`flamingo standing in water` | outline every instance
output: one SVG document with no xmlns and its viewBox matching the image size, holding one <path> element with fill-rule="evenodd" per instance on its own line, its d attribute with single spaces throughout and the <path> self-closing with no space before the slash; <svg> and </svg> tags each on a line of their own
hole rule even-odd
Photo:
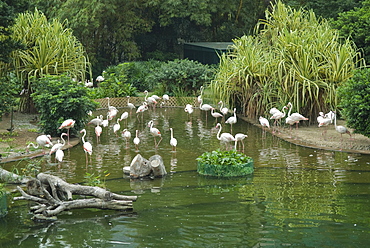
<svg viewBox="0 0 370 248">
<path fill-rule="evenodd" d="M 82 133 L 83 133 L 83 135 L 81 139 L 82 139 L 83 145 L 83 149 L 85 153 L 86 157 L 86 166 L 88 163 L 88 157 L 87 153 L 88 154 L 90 155 L 90 159 L 91 161 L 92 150 L 92 146 L 90 142 L 85 141 L 85 139 L 84 139 L 86 135 L 86 129 L 83 129 L 79 132 Z"/>
<path fill-rule="evenodd" d="M 98 124 L 95 128 L 96 140 L 97 138 L 97 143 L 99 143 L 101 134 L 102 132 L 102 127 L 99 125 Z"/>
<path fill-rule="evenodd" d="M 127 127 L 127 121 L 129 114 L 128 112 L 124 112 L 124 114 L 123 112 L 120 119 L 122 120 L 126 120 L 125 121 Z"/>
<path fill-rule="evenodd" d="M 132 109 L 135 109 L 136 108 L 134 104 L 129 102 L 130 96 L 127 96 L 127 105 L 130 110 L 130 115 L 131 117 Z"/>
<path fill-rule="evenodd" d="M 211 110 L 211 114 L 215 119 L 216 117 L 216 122 L 217 124 L 217 120 L 219 117 L 223 117 L 224 116 L 220 113 L 216 112 L 214 112 L 215 108 L 212 108 Z"/>
<path fill-rule="evenodd" d="M 152 119 L 148 124 L 148 125 L 150 128 L 150 132 L 153 137 L 154 137 L 155 147 L 156 149 L 160 143 L 162 139 L 162 137 L 160 131 L 156 128 L 153 127 L 154 123 Z M 157 144 L 156 137 L 160 137 L 160 139 L 158 143 Z"/>
<path fill-rule="evenodd" d="M 61 125 L 58 129 L 67 129 L 68 141 L 68 145 L 70 145 L 70 129 L 74 127 L 75 123 L 75 120 L 71 119 L 68 119 L 64 121 L 63 122 Z"/>
<path fill-rule="evenodd" d="M 118 132 L 120 128 L 120 123 L 118 122 L 122 120 L 121 119 L 117 119 L 117 123 L 116 124 L 115 123 L 113 127 L 113 131 L 116 135 L 118 137 L 117 131 Z"/>
<path fill-rule="evenodd" d="M 193 111 L 193 106 L 191 104 L 187 104 L 184 109 L 184 111 L 188 113 L 188 118 L 191 123 L 191 117 L 189 116 L 193 113 L 194 109 Z"/>
<path fill-rule="evenodd" d="M 233 134 L 227 133 L 223 133 L 220 135 L 222 128 L 221 124 L 219 123 L 217 123 L 216 128 L 219 128 L 219 130 L 216 137 L 217 137 L 217 139 L 226 144 L 226 148 L 228 144 L 228 143 L 233 142 L 235 142 L 236 141 L 234 136 L 231 135 Z"/>
<path fill-rule="evenodd" d="M 211 105 L 207 104 L 203 104 L 203 99 L 201 99 L 200 102 L 200 109 L 204 111 L 205 111 L 206 115 L 206 123 L 207 121 L 207 111 L 210 111 L 213 107 Z"/>
<path fill-rule="evenodd" d="M 237 133 L 235 136 L 235 150 L 237 150 L 237 145 L 239 140 L 242 144 L 242 149 L 244 152 L 244 140 L 247 136 L 248 138 L 248 135 L 241 133 Z"/>
<path fill-rule="evenodd" d="M 202 96 L 204 88 L 202 85 L 200 88 L 200 94 L 197 98 L 197 100 L 200 106 L 201 106 L 202 102 Z"/>
<path fill-rule="evenodd" d="M 263 131 L 263 132 L 262 136 L 266 135 L 266 127 L 269 128 L 270 128 L 270 126 L 269 121 L 265 118 L 261 116 L 259 117 L 259 121 L 262 127 Z"/>
<path fill-rule="evenodd" d="M 229 110 L 228 108 L 224 107 L 223 101 L 219 101 L 218 104 L 219 105 L 221 105 L 219 109 L 221 110 L 219 111 L 223 114 L 223 118 L 222 116 L 223 120 L 225 115 L 226 116 L 228 114 Z"/>
<path fill-rule="evenodd" d="M 137 116 L 138 121 L 139 119 L 139 115 L 137 114 L 141 113 L 142 120 L 143 118 L 143 112 L 147 110 L 148 110 L 147 103 L 148 102 L 142 102 L 144 103 L 140 106 L 138 108 L 136 112 Z"/>
<path fill-rule="evenodd" d="M 236 112 L 236 108 L 234 108 L 233 111 L 234 112 L 233 116 L 230 117 L 224 122 L 231 125 L 231 132 L 232 134 L 232 129 L 233 123 L 234 125 L 237 121 Z"/>
<path fill-rule="evenodd" d="M 64 153 L 62 149 L 60 148 L 58 149 L 57 150 L 55 154 L 55 160 L 58 160 L 59 164 L 60 163 L 62 162 L 64 157 Z"/>
<path fill-rule="evenodd" d="M 122 132 L 122 137 L 125 138 L 126 142 L 126 148 L 128 148 L 129 140 L 131 137 L 131 132 L 126 129 L 125 128 Z"/>
<path fill-rule="evenodd" d="M 145 100 L 148 104 L 153 106 L 154 109 L 157 103 L 157 100 L 153 97 L 148 97 L 148 93 L 149 93 L 146 89 L 144 92 L 146 95 L 144 99 L 145 99 Z"/>
<path fill-rule="evenodd" d="M 173 128 L 170 128 L 171 136 L 170 140 L 170 144 L 172 147 L 172 151 L 176 151 L 177 141 L 177 139 L 173 137 Z"/>
<path fill-rule="evenodd" d="M 67 133 L 62 133 L 60 137 L 62 139 L 62 143 L 61 144 L 58 139 L 58 142 L 58 143 L 53 145 L 49 153 L 49 155 L 50 155 L 55 152 L 59 149 L 61 149 L 65 144 L 65 139 L 64 141 L 63 136 L 67 136 Z"/>
<path fill-rule="evenodd" d="M 169 102 L 169 96 L 166 94 L 165 93 L 162 97 L 163 101 L 162 104 L 165 105 L 168 100 Z"/>
<path fill-rule="evenodd" d="M 140 137 L 139 139 L 138 134 L 139 130 L 136 130 L 136 135 L 134 139 L 133 140 L 134 145 L 135 143 L 136 151 L 138 151 L 138 146 L 140 142 Z"/>
</svg>

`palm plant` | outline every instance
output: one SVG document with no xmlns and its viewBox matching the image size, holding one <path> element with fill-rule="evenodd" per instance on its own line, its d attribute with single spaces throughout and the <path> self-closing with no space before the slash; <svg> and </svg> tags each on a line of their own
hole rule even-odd
<svg viewBox="0 0 370 248">
<path fill-rule="evenodd" d="M 244 36 L 234 41 L 233 50 L 228 54 L 221 56 L 220 68 L 215 78 L 211 83 L 210 87 L 215 97 L 231 104 L 241 106 L 246 116 L 255 117 L 265 114 L 273 106 L 284 106 L 289 101 L 304 115 L 310 118 L 317 116 L 318 112 L 332 109 L 337 105 L 336 92 L 337 86 L 352 76 L 353 70 L 363 62 L 354 44 L 349 40 L 341 40 L 336 30 L 331 29 L 327 21 L 323 19 L 318 19 L 312 11 L 298 10 L 291 9 L 278 1 L 270 10 L 266 12 L 266 19 L 257 24 L 255 36 Z"/>
<path fill-rule="evenodd" d="M 72 30 L 65 28 L 63 24 L 56 20 L 48 21 L 44 14 L 35 9 L 35 13 L 23 13 L 18 16 L 12 29 L 13 39 L 19 41 L 24 45 L 25 49 L 14 51 L 11 55 L 13 63 L 12 65 L 20 81 L 25 84 L 23 86 L 26 91 L 28 96 L 33 92 L 30 78 L 34 77 L 38 78 L 44 75 L 58 75 L 66 73 L 76 80 L 84 81 L 86 74 L 91 74 L 90 65 L 84 49 L 80 42 L 72 35 Z M 30 97 L 21 98 L 28 103 L 21 104 L 25 108 L 24 111 L 30 106 Z"/>
</svg>

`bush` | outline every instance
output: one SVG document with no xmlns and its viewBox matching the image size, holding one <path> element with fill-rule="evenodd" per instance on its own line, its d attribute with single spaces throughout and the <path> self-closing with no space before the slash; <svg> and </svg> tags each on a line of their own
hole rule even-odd
<svg viewBox="0 0 370 248">
<path fill-rule="evenodd" d="M 96 88 L 89 89 L 89 94 L 90 98 L 95 99 L 103 98 L 108 97 L 117 97 L 136 96 L 137 90 L 132 84 L 128 82 L 128 76 L 125 68 L 127 63 L 126 63 L 115 66 L 112 66 L 107 68 L 103 73 L 104 81 L 100 83 Z"/>
<path fill-rule="evenodd" d="M 355 132 L 370 137 L 370 69 L 366 68 L 367 69 L 356 70 L 353 77 L 347 81 L 342 85 L 338 89 L 338 97 L 340 100 L 339 107 L 342 108 L 341 113 L 346 119 L 348 127 L 355 129 Z"/>
<path fill-rule="evenodd" d="M 185 59 L 186 60 L 179 60 L 169 61 L 164 63 L 151 74 L 146 78 L 151 82 L 156 82 L 163 88 L 157 87 L 163 92 L 157 92 L 160 94 L 166 93 L 172 96 L 194 96 L 201 86 L 210 81 L 213 77 L 214 72 L 212 68 L 208 65 L 204 65 L 198 62 Z"/>
<path fill-rule="evenodd" d="M 35 91 L 31 96 L 33 98 L 36 107 L 40 114 L 40 121 L 41 131 L 52 136 L 59 134 L 66 130 L 59 130 L 58 128 L 65 119 L 74 119 L 76 122 L 74 126 L 70 131 L 70 134 L 75 133 L 83 128 L 88 120 L 89 117 L 87 113 L 96 109 L 98 103 L 88 99 L 87 88 L 82 85 L 75 82 L 68 76 L 64 75 L 58 76 L 49 76 L 51 75 L 31 80 Z"/>
<path fill-rule="evenodd" d="M 198 165 L 197 169 L 199 174 L 203 175 L 220 176 L 226 177 L 231 176 L 242 176 L 250 174 L 254 172 L 253 165 L 253 159 L 245 154 L 237 152 L 236 150 L 224 151 L 217 150 L 210 152 L 206 152 L 197 158 Z"/>
<path fill-rule="evenodd" d="M 2 90 L 0 90 L 0 122 L 2 119 L 3 113 L 10 112 L 12 107 L 16 105 L 17 95 L 19 98 L 19 91 L 20 93 L 19 85 L 20 85 L 17 81 L 16 76 L 13 74 L 9 74 L 8 76 L 0 78 L 0 83 Z"/>
</svg>

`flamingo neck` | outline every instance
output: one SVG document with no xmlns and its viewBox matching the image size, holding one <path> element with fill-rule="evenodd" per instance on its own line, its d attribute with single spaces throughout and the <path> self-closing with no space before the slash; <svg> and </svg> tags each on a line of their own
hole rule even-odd
<svg viewBox="0 0 370 248">
<path fill-rule="evenodd" d="M 65 141 L 63 137 L 64 136 L 64 132 L 61 136 L 62 141 L 63 143 L 62 142 L 63 146 L 65 145 Z"/>
<path fill-rule="evenodd" d="M 84 133 L 82 137 L 82 141 L 84 145 L 85 143 L 85 139 L 84 139 L 86 135 L 86 130 L 82 132 L 84 132 Z"/>
<path fill-rule="evenodd" d="M 145 101 L 147 101 L 147 97 L 149 92 L 148 91 L 146 92 Z"/>
<path fill-rule="evenodd" d="M 292 104 L 290 104 L 290 108 L 288 112 L 288 117 L 290 117 L 292 108 Z"/>
<path fill-rule="evenodd" d="M 216 137 L 217 137 L 218 140 L 221 140 L 220 135 L 222 128 L 222 127 L 220 124 L 219 127 L 220 128 L 218 132 Z"/>
<path fill-rule="evenodd" d="M 34 143 L 30 143 L 27 147 L 28 149 L 32 144 L 33 148 L 37 149 L 39 146 L 39 144 L 36 145 L 36 147 Z"/>
<path fill-rule="evenodd" d="M 171 139 L 173 139 L 173 129 L 172 128 L 170 129 L 171 133 Z"/>
</svg>

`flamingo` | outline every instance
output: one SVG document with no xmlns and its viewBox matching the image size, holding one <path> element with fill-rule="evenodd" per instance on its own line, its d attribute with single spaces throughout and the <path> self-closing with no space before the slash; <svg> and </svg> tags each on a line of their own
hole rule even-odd
<svg viewBox="0 0 370 248">
<path fill-rule="evenodd" d="M 111 110 L 117 110 L 117 108 L 113 106 L 110 105 L 110 99 L 111 98 L 107 97 L 106 98 L 108 102 L 107 105 L 108 103 L 108 108 L 109 112 Z"/>
<path fill-rule="evenodd" d="M 298 113 L 294 113 L 290 115 L 290 117 L 294 122 L 295 120 L 296 125 L 296 129 L 298 129 L 298 125 L 299 121 L 304 120 L 308 120 L 308 118 L 307 118 L 302 115 Z M 292 103 L 290 102 L 287 104 L 290 105 L 290 109 L 289 114 L 292 108 Z"/>
<path fill-rule="evenodd" d="M 235 142 L 236 140 L 232 134 L 228 133 L 223 133 L 220 135 L 222 128 L 221 124 L 219 123 L 217 123 L 216 128 L 219 128 L 219 130 L 216 137 L 217 137 L 217 139 L 225 143 L 226 145 L 230 142 Z"/>
<path fill-rule="evenodd" d="M 173 128 L 170 128 L 171 133 L 170 144 L 172 147 L 172 151 L 176 151 L 177 141 L 177 139 L 173 137 Z"/>
<path fill-rule="evenodd" d="M 259 117 L 259 121 L 263 129 L 263 132 L 262 136 L 264 136 L 263 134 L 266 134 L 266 129 L 264 127 L 270 128 L 270 126 L 269 121 L 265 118 L 261 116 Z"/>
<path fill-rule="evenodd" d="M 100 83 L 101 82 L 105 80 L 103 76 L 99 75 L 96 79 L 96 81 Z"/>
<path fill-rule="evenodd" d="M 233 116 L 230 117 L 224 122 L 231 125 L 231 134 L 232 132 L 232 125 L 236 123 L 237 121 L 236 112 L 236 108 L 234 108 L 233 111 L 234 112 Z"/>
<path fill-rule="evenodd" d="M 99 142 L 102 131 L 102 127 L 99 125 L 98 124 L 95 128 L 95 132 L 97 141 L 98 144 Z"/>
<path fill-rule="evenodd" d="M 210 111 L 213 107 L 211 105 L 207 104 L 203 104 L 203 99 L 201 99 L 200 102 L 200 109 L 204 111 L 206 111 L 206 122 L 207 120 L 207 111 Z"/>
<path fill-rule="evenodd" d="M 58 160 L 59 164 L 60 163 L 62 162 L 64 157 L 64 153 L 62 149 L 59 148 L 59 150 L 58 148 L 55 154 L 55 160 Z"/>
<path fill-rule="evenodd" d="M 37 145 L 36 145 L 33 143 L 32 142 L 27 145 L 26 150 L 28 152 L 29 152 L 29 148 L 31 145 L 36 149 L 40 147 L 41 145 L 43 152 L 44 153 L 44 147 L 54 146 L 53 145 L 51 141 L 51 136 L 49 135 L 41 135 L 37 137 L 36 140 Z"/>
<path fill-rule="evenodd" d="M 107 113 L 107 119 L 102 120 L 101 125 L 104 127 L 108 127 L 109 123 L 109 117 Z"/>
<path fill-rule="evenodd" d="M 334 125 L 337 132 L 341 134 L 341 148 L 342 146 L 343 139 L 342 135 L 346 133 L 349 134 L 351 140 L 351 136 L 352 137 L 350 132 L 346 127 L 342 126 L 341 125 L 337 126 L 337 122 L 336 111 L 334 111 Z M 343 148 L 339 149 L 342 150 L 342 149 Z"/>
<path fill-rule="evenodd" d="M 124 114 L 123 112 L 120 119 L 123 120 L 125 120 L 126 126 L 127 124 L 127 119 L 129 115 L 129 113 L 128 112 L 124 112 Z"/>
<path fill-rule="evenodd" d="M 120 127 L 120 123 L 118 122 L 122 120 L 121 119 L 117 119 L 117 123 L 115 125 L 114 123 L 113 130 L 113 131 L 116 135 L 118 137 L 117 131 L 119 131 Z"/>
<path fill-rule="evenodd" d="M 130 96 L 127 96 L 127 105 L 130 110 L 130 116 L 133 108 L 134 110 L 136 108 L 134 104 L 129 102 Z"/>
<path fill-rule="evenodd" d="M 50 155 L 59 149 L 61 149 L 65 144 L 65 139 L 64 141 L 63 136 L 67 136 L 67 133 L 62 133 L 60 137 L 61 138 L 63 143 L 60 143 L 59 139 L 58 142 L 58 143 L 53 145 L 49 153 L 49 155 Z"/>
<path fill-rule="evenodd" d="M 274 121 L 275 119 L 274 124 L 276 130 L 278 125 L 278 121 L 279 121 L 283 118 L 285 117 L 286 113 L 285 114 L 285 109 L 288 109 L 285 105 L 282 109 L 282 111 L 275 111 L 275 112 L 270 118 L 270 119 L 274 119 Z M 273 132 L 275 132 L 274 129 Z"/>
<path fill-rule="evenodd" d="M 216 117 L 216 123 L 218 118 L 219 117 L 223 117 L 223 115 L 217 112 L 214 112 L 215 109 L 213 107 L 211 110 L 211 114 L 215 119 Z"/>
<path fill-rule="evenodd" d="M 144 98 L 147 103 L 153 105 L 153 108 L 155 108 L 156 103 L 157 105 L 157 100 L 153 97 L 148 97 L 148 93 L 150 93 L 146 90 L 143 92 L 147 94 L 146 95 L 145 98 Z"/>
<path fill-rule="evenodd" d="M 136 135 L 134 139 L 133 140 L 134 145 L 135 143 L 136 151 L 138 151 L 138 146 L 140 142 L 140 137 L 139 139 L 138 134 L 139 130 L 136 130 Z"/>
<path fill-rule="evenodd" d="M 166 104 L 167 101 L 169 101 L 169 96 L 166 94 L 165 93 L 162 97 L 163 101 L 163 104 Z"/>
<path fill-rule="evenodd" d="M 319 112 L 319 116 L 317 118 L 318 123 L 318 127 L 327 127 L 331 122 L 332 124 L 332 119 L 326 115 L 325 116 L 323 112 Z M 325 128 L 325 129 L 322 133 L 323 138 L 324 136 L 324 140 L 326 140 L 325 135 L 327 133 L 327 129 Z"/>
<path fill-rule="evenodd" d="M 144 103 L 140 106 L 138 108 L 136 112 L 137 113 L 135 114 L 142 113 L 141 117 L 143 118 L 143 112 L 147 110 L 148 110 L 147 103 L 148 102 L 142 102 Z M 137 115 L 137 118 L 139 118 L 139 115 Z"/>
<path fill-rule="evenodd" d="M 235 136 L 235 150 L 237 150 L 237 145 L 238 141 L 241 141 L 242 145 L 242 148 L 244 152 L 244 140 L 247 136 L 248 138 L 248 135 L 241 133 L 237 133 Z"/>
<path fill-rule="evenodd" d="M 126 129 L 125 128 L 122 132 L 122 137 L 125 138 L 126 142 L 126 149 L 128 146 L 128 141 L 131 137 L 131 132 Z"/>
<path fill-rule="evenodd" d="M 204 88 L 202 85 L 200 88 L 200 94 L 197 98 L 197 100 L 200 106 L 202 105 L 202 96 Z"/>
<path fill-rule="evenodd" d="M 194 110 L 193 111 L 193 106 L 191 104 L 187 104 L 184 109 L 184 111 L 188 113 L 189 121 L 191 119 L 190 116 L 193 112 Z"/>
<path fill-rule="evenodd" d="M 223 106 L 223 101 L 219 101 L 218 104 L 219 105 L 221 105 L 219 109 L 220 109 L 220 112 L 224 115 L 223 118 L 227 115 L 229 111 L 228 108 L 224 107 Z"/>
<path fill-rule="evenodd" d="M 112 120 L 113 119 L 117 116 L 118 112 L 118 110 L 116 109 L 110 109 L 108 112 L 108 120 Z"/>
<path fill-rule="evenodd" d="M 93 88 L 93 82 L 89 81 L 86 81 L 85 83 L 85 87 L 91 88 L 92 86 Z"/>
<path fill-rule="evenodd" d="M 102 125 L 103 117 L 101 114 L 100 116 L 98 116 L 95 118 L 89 121 L 88 124 L 89 125 L 91 124 L 96 126 L 98 125 Z"/>
<path fill-rule="evenodd" d="M 90 160 L 91 159 L 92 151 L 92 147 L 91 143 L 86 141 L 85 143 L 85 139 L 84 139 L 86 135 L 86 129 L 82 129 L 80 132 L 80 133 L 84 133 L 82 137 L 83 147 L 84 153 L 85 151 L 86 159 L 86 166 L 88 162 L 88 156 L 87 154 L 91 155 L 90 156 Z"/>
<path fill-rule="evenodd" d="M 75 120 L 71 119 L 68 119 L 64 121 L 63 122 L 59 128 L 57 129 L 67 129 L 68 141 L 68 145 L 70 145 L 70 138 L 69 140 L 70 134 L 70 129 L 74 127 L 75 123 Z"/>
<path fill-rule="evenodd" d="M 154 123 L 152 120 L 151 120 L 148 124 L 150 128 L 150 132 L 154 138 L 155 146 L 157 148 L 162 139 L 162 137 L 160 131 L 158 129 L 153 127 Z M 157 136 L 161 137 L 160 138 L 159 142 L 157 144 L 156 139 Z"/>
</svg>

